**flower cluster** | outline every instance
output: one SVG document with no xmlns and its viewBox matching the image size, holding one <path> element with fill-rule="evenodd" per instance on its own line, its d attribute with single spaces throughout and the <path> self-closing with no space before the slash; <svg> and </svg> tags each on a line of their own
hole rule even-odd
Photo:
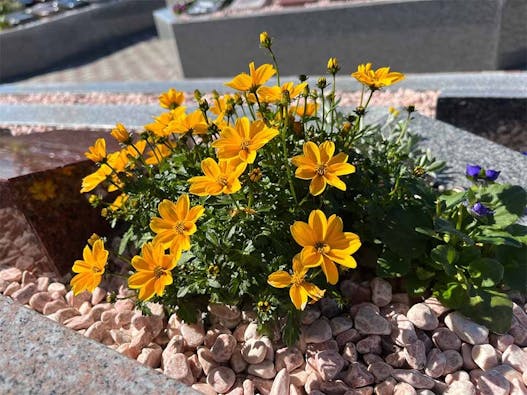
<svg viewBox="0 0 527 395">
<path fill-rule="evenodd" d="M 352 76 L 362 84 L 361 100 L 351 114 L 339 112 L 335 83 L 341 66 L 335 57 L 326 62 L 329 76 L 312 83 L 303 75 L 298 82 L 281 80 L 271 37 L 265 32 L 260 35 L 260 46 L 270 53 L 273 63 L 258 65 L 251 61 L 248 73 L 242 72 L 224 85 L 234 90 L 224 94 L 194 92 L 195 105 L 188 105 L 185 93 L 170 89 L 158 98 L 163 111 L 139 132 L 132 132 L 119 122 L 110 134 L 120 145 L 119 151 L 107 152 L 105 139 L 98 139 L 85 155 L 96 164 L 96 170 L 83 179 L 81 193 L 90 193 L 89 200 L 114 225 L 119 223 L 127 229 L 113 261 L 129 262 L 128 285 L 140 301 L 155 300 L 176 311 L 186 322 L 196 318 L 196 311 L 206 311 L 207 303 L 227 303 L 254 309 L 262 324 L 278 323 L 288 316 L 285 333 L 293 333 L 288 342 L 298 334 L 298 311 L 328 295 L 338 295 L 338 283 L 365 259 L 380 275 L 405 277 L 410 292 L 423 294 L 433 289 L 443 301 L 455 293 L 443 288 L 470 277 L 469 272 L 457 273 L 457 267 L 437 275 L 458 254 L 447 252 L 478 243 L 485 234 L 459 236 L 465 230 L 500 219 L 500 206 L 486 195 L 471 194 L 443 199 L 430 186 L 432 173 L 443 165 L 421 150 L 407 129 L 415 106 L 406 106 L 406 119 L 399 120 L 403 109 L 391 109 L 386 126 L 363 124 L 373 93 L 404 79 L 404 75 L 384 67 L 374 70 L 371 63 L 360 64 Z M 104 276 L 109 254 L 100 238 L 93 238 L 83 252 L 84 259 L 75 262 L 71 284 L 75 293 L 96 288 Z M 467 166 L 467 176 L 492 187 L 500 172 Z M 121 256 L 124 251 L 133 251 L 130 258 Z"/>
</svg>

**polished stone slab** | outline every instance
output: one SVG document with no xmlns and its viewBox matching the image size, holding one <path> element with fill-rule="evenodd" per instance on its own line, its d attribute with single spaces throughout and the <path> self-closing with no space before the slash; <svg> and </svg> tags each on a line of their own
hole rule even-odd
<svg viewBox="0 0 527 395">
<path fill-rule="evenodd" d="M 453 125 L 481 136 L 496 140 L 512 149 L 522 152 L 527 150 L 527 84 L 515 89 L 488 89 L 484 90 L 464 89 L 447 89 L 442 91 L 437 101 L 436 118 Z"/>
<path fill-rule="evenodd" d="M 149 394 L 194 395 L 199 393 L 186 386 L 132 360 L 103 345 L 85 337 L 45 317 L 14 302 L 10 299 L 0 295 L 0 369 L 0 393 L 5 394 L 113 394 L 126 395 Z"/>
<path fill-rule="evenodd" d="M 92 208 L 85 196 L 80 194 L 82 178 L 95 170 L 95 166 L 85 158 L 83 154 L 96 138 L 107 136 L 105 132 L 55 131 L 19 136 L 12 136 L 5 132 L 0 134 L 0 267 L 15 266 L 23 270 L 32 270 L 38 272 L 49 272 L 56 276 L 60 276 L 70 272 L 72 263 L 81 256 L 84 245 L 93 232 L 105 235 L 110 234 L 110 228 L 96 209 Z M 108 150 L 117 149 L 117 144 L 108 139 Z"/>
</svg>

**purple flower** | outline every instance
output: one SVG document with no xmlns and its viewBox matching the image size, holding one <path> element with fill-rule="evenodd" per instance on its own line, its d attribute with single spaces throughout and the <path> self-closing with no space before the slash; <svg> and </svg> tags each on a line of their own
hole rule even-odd
<svg viewBox="0 0 527 395">
<path fill-rule="evenodd" d="M 467 164 L 466 167 L 466 175 L 469 177 L 477 178 L 482 169 L 481 167 L 477 165 L 473 165 Z"/>
<path fill-rule="evenodd" d="M 500 171 L 489 169 L 485 171 L 485 177 L 487 181 L 495 181 L 498 177 L 500 175 Z"/>
<path fill-rule="evenodd" d="M 522 151 L 522 154 L 526 156 L 527 156 L 527 151 Z"/>
<path fill-rule="evenodd" d="M 481 217 L 493 214 L 493 211 L 481 203 L 479 201 L 470 208 L 470 211 L 476 215 Z"/>
</svg>

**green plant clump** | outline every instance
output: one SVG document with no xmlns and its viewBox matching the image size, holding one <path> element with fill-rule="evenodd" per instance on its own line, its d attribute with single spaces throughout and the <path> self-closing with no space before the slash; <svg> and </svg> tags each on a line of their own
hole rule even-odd
<svg viewBox="0 0 527 395">
<path fill-rule="evenodd" d="M 436 173 L 445 166 L 418 145 L 418 138 L 410 132 L 414 107 L 391 111 L 383 123 L 367 123 L 370 99 L 376 91 L 405 77 L 384 67 L 373 71 L 370 64 L 361 64 L 352 76 L 364 85 L 358 107 L 348 112 L 341 107 L 335 91 L 335 76 L 341 67 L 334 57 L 327 64 L 329 78 L 282 83 L 270 36 L 263 32 L 259 42 L 270 54 L 274 63 L 251 67 L 225 84 L 237 93 L 203 95 L 195 91 L 196 110 L 186 110 L 183 93 L 172 89 L 160 96 L 160 103 L 166 110 L 139 133 L 131 134 L 121 123 L 111 132 L 123 149 L 107 154 L 105 140 L 98 140 L 86 155 L 99 165 L 96 171 L 84 178 L 82 192 L 91 192 L 90 200 L 112 224 L 126 227 L 118 254 L 135 251 L 127 274 L 129 287 L 138 291 L 138 300 L 156 300 L 188 322 L 194 320 L 212 303 L 224 303 L 255 311 L 263 331 L 279 326 L 289 344 L 298 337 L 299 312 L 325 295 L 346 303 L 339 291 L 339 283 L 357 270 L 402 280 L 410 295 L 434 297 L 499 333 L 510 327 L 512 305 L 507 293 L 512 290 L 527 292 L 527 227 L 516 223 L 526 208 L 527 194 L 521 187 L 496 183 L 499 172 L 470 164 L 466 173 L 474 185 L 465 191 L 449 190 L 441 193 L 433 186 Z M 85 249 L 84 260 L 74 263 L 73 292 L 92 289 L 101 281 L 108 253 L 95 237 Z M 276 83 L 265 85 L 276 74 Z"/>
</svg>

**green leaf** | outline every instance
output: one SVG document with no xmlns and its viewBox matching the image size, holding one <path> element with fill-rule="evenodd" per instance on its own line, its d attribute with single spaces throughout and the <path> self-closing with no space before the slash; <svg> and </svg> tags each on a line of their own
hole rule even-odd
<svg viewBox="0 0 527 395">
<path fill-rule="evenodd" d="M 480 258 L 480 259 L 470 262 L 468 269 L 472 280 L 477 280 L 473 282 L 485 288 L 493 287 L 499 284 L 503 277 L 504 269 L 500 262 L 494 259 L 488 258 Z"/>
<path fill-rule="evenodd" d="M 444 233 L 456 236 L 460 238 L 468 244 L 473 246 L 474 242 L 470 237 L 464 233 L 456 229 L 454 225 L 447 220 L 440 218 L 436 218 L 434 222 L 434 227 L 436 231 L 440 233 Z"/>
<path fill-rule="evenodd" d="M 381 277 L 388 278 L 401 277 L 405 275 L 409 272 L 410 268 L 410 260 L 398 257 L 388 252 L 381 257 L 377 258 L 377 275 Z"/>
<path fill-rule="evenodd" d="M 385 221 L 381 225 L 379 230 L 380 234 L 379 236 L 389 249 L 399 256 L 411 259 L 419 257 L 425 254 L 427 249 L 428 238 L 414 230 L 417 228 L 431 228 L 432 224 L 429 216 L 423 211 L 421 207 L 414 206 L 412 207 L 395 207 L 388 212 Z"/>
<path fill-rule="evenodd" d="M 416 273 L 409 273 L 405 278 L 405 283 L 407 291 L 411 296 L 416 296 L 424 294 L 429 288 L 430 280 L 428 279 L 420 279 Z"/>
<path fill-rule="evenodd" d="M 480 232 L 475 234 L 473 237 L 475 241 L 488 244 L 499 245 L 507 245 L 519 248 L 522 246 L 522 242 L 521 242 L 508 232 L 503 230 L 490 228 L 491 227 L 481 227 Z"/>
<path fill-rule="evenodd" d="M 464 200 L 466 199 L 466 193 L 467 192 L 464 191 L 460 192 L 456 192 L 452 193 L 448 192 L 444 194 L 440 195 L 438 199 L 445 202 L 447 208 L 450 208 L 456 206 Z"/>
<path fill-rule="evenodd" d="M 527 245 L 527 226 L 526 226 L 519 224 L 515 224 L 508 226 L 504 229 L 509 233 L 518 241 L 522 243 Z"/>
<path fill-rule="evenodd" d="M 527 192 L 521 187 L 516 185 L 512 186 L 507 184 L 492 184 L 476 192 L 476 197 L 482 202 L 487 203 L 494 212 L 494 214 L 492 218 L 495 224 L 502 228 L 504 228 L 515 223 L 524 213 L 525 208 L 527 204 Z"/>
<path fill-rule="evenodd" d="M 461 312 L 470 318 L 486 327 L 496 333 L 506 333 L 510 328 L 512 317 L 512 301 L 504 294 L 494 290 L 486 289 L 473 289 L 470 293 L 469 302 L 461 307 Z"/>
<path fill-rule="evenodd" d="M 505 285 L 515 290 L 525 293 L 527 292 L 527 246 L 523 246 L 522 248 L 514 248 L 506 246 L 499 246 L 496 250 L 496 257 L 502 264 L 504 268 L 503 281 Z"/>
<path fill-rule="evenodd" d="M 454 309 L 458 309 L 464 305 L 468 302 L 469 296 L 466 289 L 460 283 L 456 282 L 450 282 L 439 287 L 434 291 L 434 295 L 445 305 L 449 307 Z"/>
<path fill-rule="evenodd" d="M 456 272 L 454 265 L 458 257 L 458 255 L 454 247 L 447 245 L 439 245 L 432 250 L 430 254 L 433 261 L 434 261 L 442 266 L 446 274 L 452 277 Z"/>
</svg>

